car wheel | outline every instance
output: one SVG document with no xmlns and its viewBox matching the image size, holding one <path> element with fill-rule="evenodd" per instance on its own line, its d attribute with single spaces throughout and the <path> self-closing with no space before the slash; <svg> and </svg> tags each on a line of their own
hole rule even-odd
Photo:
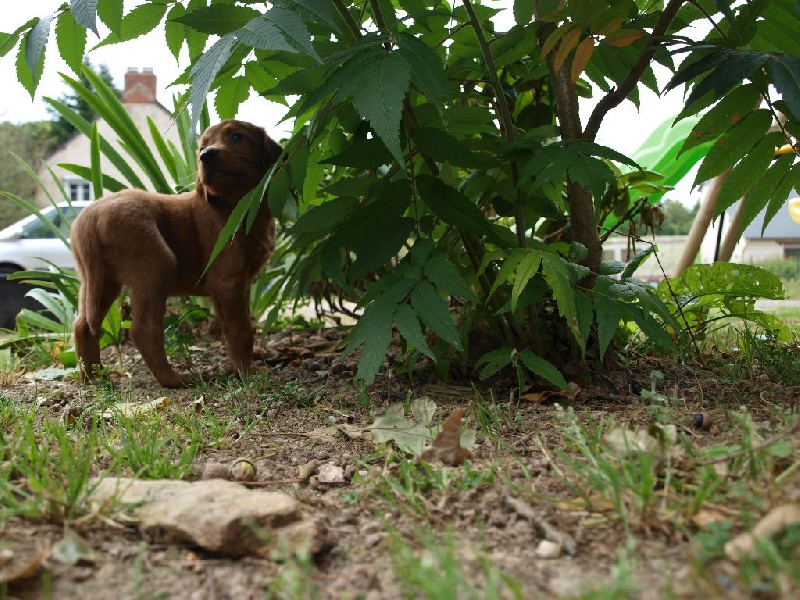
<svg viewBox="0 0 800 600">
<path fill-rule="evenodd" d="M 23 307 L 25 300 L 25 295 L 30 288 L 15 281 L 8 281 L 7 276 L 22 269 L 13 265 L 0 265 L 0 328 L 10 329 L 15 326 L 15 320 L 17 315 Z"/>
</svg>

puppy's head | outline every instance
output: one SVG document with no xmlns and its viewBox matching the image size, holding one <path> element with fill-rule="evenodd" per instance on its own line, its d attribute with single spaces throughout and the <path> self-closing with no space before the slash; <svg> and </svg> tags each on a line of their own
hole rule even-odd
<svg viewBox="0 0 800 600">
<path fill-rule="evenodd" d="M 207 129 L 201 138 L 198 153 L 197 192 L 207 201 L 222 202 L 231 207 L 249 191 L 257 185 L 267 171 L 277 160 L 281 153 L 281 147 L 269 137 L 263 129 L 247 122 L 230 119 L 221 122 Z"/>
</svg>

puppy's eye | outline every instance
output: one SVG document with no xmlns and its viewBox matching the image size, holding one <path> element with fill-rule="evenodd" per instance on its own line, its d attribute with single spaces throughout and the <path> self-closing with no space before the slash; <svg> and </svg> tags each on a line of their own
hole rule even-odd
<svg viewBox="0 0 800 600">
<path fill-rule="evenodd" d="M 244 139 L 244 136 L 240 133 L 235 132 L 230 135 L 230 140 L 234 142 L 236 142 L 240 141 Z"/>
</svg>

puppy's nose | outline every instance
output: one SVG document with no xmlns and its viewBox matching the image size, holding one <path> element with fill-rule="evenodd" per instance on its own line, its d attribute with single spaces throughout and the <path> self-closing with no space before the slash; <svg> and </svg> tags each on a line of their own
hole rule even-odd
<svg viewBox="0 0 800 600">
<path fill-rule="evenodd" d="M 213 161 L 217 154 L 218 154 L 218 150 L 215 148 L 207 148 L 203 150 L 199 154 L 200 159 L 204 164 L 208 164 L 209 162 Z"/>
</svg>

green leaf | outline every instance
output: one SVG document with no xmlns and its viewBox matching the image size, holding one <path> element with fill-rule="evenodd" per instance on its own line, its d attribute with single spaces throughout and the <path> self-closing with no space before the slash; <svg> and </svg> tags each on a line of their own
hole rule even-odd
<svg viewBox="0 0 800 600">
<path fill-rule="evenodd" d="M 779 145 L 784 138 L 781 132 L 770 132 L 765 135 L 753 148 L 733 169 L 724 183 L 717 199 L 717 204 L 715 212 L 715 217 L 721 214 L 737 201 L 745 196 L 767 170 L 774 157 L 775 148 Z"/>
<path fill-rule="evenodd" d="M 619 324 L 622 319 L 624 311 L 617 300 L 601 294 L 597 294 L 593 296 L 593 303 L 597 327 L 597 332 L 599 351 L 599 355 L 601 360 L 619 328 Z"/>
<path fill-rule="evenodd" d="M 86 29 L 76 21 L 71 12 L 65 12 L 58 20 L 56 27 L 56 36 L 58 51 L 61 56 L 73 72 L 79 75 L 81 72 L 83 59 L 87 38 Z"/>
<path fill-rule="evenodd" d="M 399 136 L 403 101 L 409 88 L 410 78 L 410 68 L 408 62 L 398 53 L 394 52 L 385 55 L 377 62 L 367 66 L 366 71 L 357 79 L 342 86 L 342 91 L 353 98 L 354 106 L 361 116 L 369 121 L 372 128 L 388 149 L 399 166 L 406 167 Z"/>
<path fill-rule="evenodd" d="M 542 252 L 538 250 L 525 250 L 524 254 L 518 264 L 516 271 L 514 284 L 512 289 L 511 306 L 512 311 L 516 310 L 518 301 L 521 294 L 529 282 L 539 271 L 542 261 Z"/>
<path fill-rule="evenodd" d="M 123 17 L 123 2 L 116 0 L 99 0 L 97 8 L 97 15 L 104 24 L 113 32 L 118 34 L 121 30 Z"/>
<path fill-rule="evenodd" d="M 534 3 L 529 0 L 514 0 L 513 9 L 514 18 L 517 25 L 522 26 L 529 24 L 533 17 Z"/>
<path fill-rule="evenodd" d="M 248 7 L 229 4 L 215 4 L 210 6 L 202 7 L 187 11 L 171 20 L 183 24 L 203 33 L 222 36 L 244 27 L 247 23 L 261 15 L 258 10 Z"/>
<path fill-rule="evenodd" d="M 185 14 L 186 10 L 181 4 L 176 3 L 167 14 L 164 26 L 165 40 L 168 48 L 174 57 L 178 60 L 185 38 L 186 28 L 178 22 L 178 19 Z"/>
<path fill-rule="evenodd" d="M 654 253 L 655 249 L 654 245 L 650 244 L 645 249 L 638 252 L 625 268 L 621 275 L 621 280 L 630 279 L 641 264 Z"/>
<path fill-rule="evenodd" d="M 511 364 L 515 354 L 514 348 L 505 347 L 490 352 L 482 356 L 476 363 L 476 369 L 479 369 L 479 375 L 482 380 L 491 377 L 505 367 Z"/>
<path fill-rule="evenodd" d="M 28 33 L 25 37 L 24 53 L 26 63 L 30 72 L 33 76 L 33 90 L 37 87 L 42 73 L 44 60 L 45 48 L 50 32 L 50 26 L 54 16 L 50 15 L 39 20 Z"/>
<path fill-rule="evenodd" d="M 800 118 L 800 57 L 794 56 L 788 56 L 784 54 L 772 55 L 767 65 L 768 71 L 771 75 L 773 84 L 796 118 Z"/>
<path fill-rule="evenodd" d="M 192 83 L 189 95 L 189 100 L 191 107 L 191 114 L 190 131 L 196 131 L 201 112 L 212 85 L 217 75 L 233 52 L 237 44 L 236 39 L 232 33 L 220 38 L 207 50 L 193 66 L 191 71 Z"/>
<path fill-rule="evenodd" d="M 551 289 L 560 314 L 566 321 L 581 349 L 585 352 L 586 340 L 582 335 L 576 307 L 574 292 L 572 288 L 572 277 L 563 259 L 556 255 L 548 252 L 542 252 L 542 273 L 547 283 Z"/>
<path fill-rule="evenodd" d="M 79 165 L 71 163 L 57 163 L 59 167 L 73 173 L 79 177 L 88 181 L 92 181 L 92 169 L 83 165 Z M 103 175 L 103 183 L 104 189 L 110 192 L 116 192 L 131 187 L 127 185 L 107 175 Z M 101 139 L 101 147 L 102 145 L 102 137 Z"/>
<path fill-rule="evenodd" d="M 397 51 L 406 61 L 410 67 L 411 81 L 440 111 L 444 111 L 444 104 L 450 96 L 450 89 L 446 74 L 439 56 L 421 40 L 405 31 L 397 35 Z"/>
<path fill-rule="evenodd" d="M 327 234 L 339 225 L 345 217 L 351 214 L 359 204 L 356 198 L 340 197 L 309 208 L 306 212 L 301 215 L 290 230 L 291 235 L 296 236 L 307 234 L 317 237 Z"/>
<path fill-rule="evenodd" d="M 759 179 L 750 191 L 742 211 L 742 232 L 746 229 L 756 216 L 768 205 L 776 190 L 789 172 L 794 162 L 794 155 L 784 155 L 776 160 Z"/>
<path fill-rule="evenodd" d="M 420 322 L 414 310 L 408 304 L 400 304 L 397 308 L 394 314 L 394 321 L 401 336 L 413 347 L 436 363 L 436 357 L 430 349 L 421 327 Z"/>
<path fill-rule="evenodd" d="M 41 55 L 35 73 L 30 71 L 26 58 L 27 36 L 21 42 L 18 50 L 15 63 L 17 78 L 18 82 L 26 89 L 33 99 L 44 68 L 44 50 Z"/>
<path fill-rule="evenodd" d="M 83 28 L 92 31 L 95 35 L 99 37 L 96 25 L 97 17 L 98 0 L 70 0 L 70 13 L 74 21 Z M 79 72 L 74 67 L 72 71 Z M 65 12 L 61 19 L 67 14 Z"/>
<path fill-rule="evenodd" d="M 377 138 L 371 139 L 363 139 L 355 140 L 353 143 L 338 154 L 327 159 L 321 162 L 328 164 L 353 167 L 359 169 L 373 169 L 391 163 L 392 159 L 392 155 L 384 144 Z"/>
<path fill-rule="evenodd" d="M 374 302 L 367 307 L 350 333 L 348 346 L 344 350 L 346 355 L 363 344 L 357 372 L 357 376 L 362 379 L 368 384 L 373 382 L 385 358 L 391 340 L 393 317 L 398 304 L 390 298 L 379 296 Z"/>
<path fill-rule="evenodd" d="M 502 240 L 500 240 L 483 214 L 473 203 L 457 190 L 449 186 L 439 179 L 428 175 L 419 175 L 417 179 L 417 189 L 426 205 L 430 208 L 432 212 L 446 223 L 468 232 L 484 235 L 502 244 Z"/>
<path fill-rule="evenodd" d="M 761 93 L 753 83 L 741 86 L 725 96 L 702 117 L 693 128 L 691 133 L 684 142 L 678 154 L 679 156 L 690 149 L 716 139 L 740 121 L 747 114 L 756 109 L 761 99 Z"/>
<path fill-rule="evenodd" d="M 316 23 L 325 24 L 338 33 L 340 30 L 328 0 L 276 0 L 271 4 L 276 8 L 283 9 L 301 16 L 304 20 Z"/>
<path fill-rule="evenodd" d="M 519 358 L 522 362 L 531 372 L 563 390 L 568 390 L 569 386 L 566 380 L 557 368 L 549 362 L 528 350 L 524 350 L 519 354 Z"/>
<path fill-rule="evenodd" d="M 795 164 L 792 168 L 774 189 L 765 213 L 764 222 L 762 229 L 762 235 L 769 223 L 783 206 L 792 190 L 800 188 L 800 164 Z"/>
<path fill-rule="evenodd" d="M 462 345 L 448 308 L 447 304 L 430 284 L 426 282 L 420 282 L 411 294 L 411 305 L 420 319 L 426 326 L 443 340 L 452 345 L 458 350 L 462 351 Z"/>
<path fill-rule="evenodd" d="M 456 267 L 445 254 L 435 254 L 432 258 L 425 262 L 423 271 L 426 278 L 430 283 L 438 289 L 448 294 L 457 296 L 478 303 L 478 299 L 472 291 L 467 283 L 461 275 Z"/>
<path fill-rule="evenodd" d="M 136 7 L 123 17 L 118 30 L 112 32 L 102 41 L 95 48 L 132 40 L 144 35 L 155 29 L 160 23 L 167 11 L 168 6 L 165 4 L 151 3 L 146 3 Z"/>
<path fill-rule="evenodd" d="M 695 101 L 700 100 L 707 93 L 712 92 L 715 98 L 721 97 L 761 68 L 769 58 L 769 54 L 765 53 L 742 50 L 728 51 L 729 55 L 709 74 L 701 81 L 693 87 L 686 101 L 686 106 L 691 107 Z"/>
<path fill-rule="evenodd" d="M 460 141 L 445 131 L 431 127 L 424 127 L 415 130 L 412 135 L 415 144 L 422 153 L 439 162 L 448 162 L 453 165 L 469 168 L 477 168 L 488 165 L 489 161 L 485 158 L 473 153 Z"/>
<path fill-rule="evenodd" d="M 693 185 L 694 186 L 720 174 L 727 169 L 731 167 L 743 156 L 765 135 L 772 123 L 772 115 L 770 111 L 761 108 L 750 113 L 741 121 L 728 130 L 711 148 L 702 163 L 699 169 Z"/>
<path fill-rule="evenodd" d="M 239 106 L 242 102 L 246 101 L 250 94 L 250 86 L 248 80 L 243 76 L 232 77 L 223 81 L 218 90 L 215 100 L 215 107 L 220 118 L 223 119 L 232 118 L 236 116 Z"/>
<path fill-rule="evenodd" d="M 590 190 L 594 198 L 599 198 L 603 196 L 608 186 L 614 186 L 616 182 L 616 178 L 614 173 L 609 166 L 599 159 L 579 153 L 575 153 L 573 158 L 567 171 L 568 176 L 573 182 L 577 183 Z"/>
<path fill-rule="evenodd" d="M 239 41 L 249 46 L 263 50 L 282 50 L 292 52 L 298 52 L 309 56 L 322 63 L 311 42 L 311 35 L 303 22 L 291 11 L 276 8 L 272 8 L 262 15 L 253 19 L 237 32 L 237 37 Z"/>
<path fill-rule="evenodd" d="M 103 194 L 104 189 L 102 167 L 100 160 L 100 137 L 97 126 L 97 121 L 92 123 L 92 128 L 90 138 L 90 151 L 91 173 L 91 180 L 93 185 L 94 199 L 100 198 Z"/>
</svg>

